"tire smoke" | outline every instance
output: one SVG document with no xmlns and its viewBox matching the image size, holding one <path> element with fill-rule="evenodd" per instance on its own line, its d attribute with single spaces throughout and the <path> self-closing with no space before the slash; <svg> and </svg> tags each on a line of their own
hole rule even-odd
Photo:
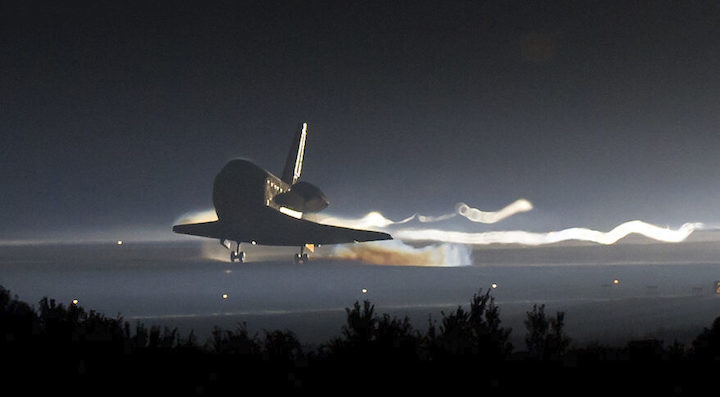
<svg viewBox="0 0 720 397">
<path fill-rule="evenodd" d="M 341 259 L 355 260 L 378 265 L 399 266 L 445 266 L 449 267 L 462 266 L 468 266 L 472 264 L 470 247 L 466 245 L 445 243 L 441 244 L 435 244 L 419 248 L 408 245 L 398 240 L 371 242 L 360 244 L 337 245 L 329 257 Z"/>
</svg>

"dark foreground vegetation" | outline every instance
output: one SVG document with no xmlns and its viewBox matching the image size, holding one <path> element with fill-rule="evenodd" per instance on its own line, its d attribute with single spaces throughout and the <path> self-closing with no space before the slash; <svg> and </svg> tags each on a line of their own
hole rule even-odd
<svg viewBox="0 0 720 397">
<path fill-rule="evenodd" d="M 120 318 L 111 318 L 72 304 L 66 306 L 44 297 L 35 309 L 0 287 L 0 380 L 4 391 L 13 390 L 16 395 L 34 395 L 40 392 L 104 395 L 158 393 L 162 395 L 211 394 L 262 394 L 275 391 L 345 394 L 401 392 L 514 394 L 547 392 L 565 395 L 635 393 L 642 395 L 689 395 L 713 393 L 715 376 L 720 368 L 720 318 L 699 334 L 690 346 L 656 340 L 637 340 L 620 347 L 593 345 L 572 348 L 570 338 L 564 333 L 564 314 L 546 315 L 544 306 L 534 306 L 525 319 L 525 347 L 517 351 L 508 341 L 511 330 L 502 326 L 499 309 L 489 292 L 473 295 L 468 308 L 459 307 L 436 321 L 429 320 L 425 334 L 413 329 L 408 320 L 377 314 L 369 301 L 357 302 L 347 310 L 347 321 L 338 337 L 317 348 L 307 350 L 291 331 L 266 331 L 261 335 L 250 334 L 244 324 L 233 330 L 215 329 L 209 340 L 200 342 L 193 334 L 182 336 L 175 330 L 128 323 Z"/>
</svg>

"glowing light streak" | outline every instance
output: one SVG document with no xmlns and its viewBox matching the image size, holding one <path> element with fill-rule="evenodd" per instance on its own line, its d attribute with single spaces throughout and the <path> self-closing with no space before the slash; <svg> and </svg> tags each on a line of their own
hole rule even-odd
<svg viewBox="0 0 720 397">
<path fill-rule="evenodd" d="M 466 218 L 471 221 L 488 224 L 493 224 L 516 214 L 529 211 L 533 209 L 532 203 L 525 199 L 519 199 L 498 211 L 492 212 L 487 212 L 471 207 L 464 203 L 459 203 L 456 207 L 458 214 Z"/>
<path fill-rule="evenodd" d="M 298 219 L 301 219 L 303 214 L 302 212 L 296 211 L 286 207 L 281 207 L 280 206 L 279 211 L 284 214 Z"/>
<path fill-rule="evenodd" d="M 293 185 L 301 175 L 304 152 L 307 134 L 307 123 L 303 123 L 298 153 L 297 156 L 293 176 Z"/>
<path fill-rule="evenodd" d="M 217 221 L 218 219 L 217 215 L 214 209 L 201 211 L 191 212 L 184 214 L 178 219 L 173 223 L 177 224 L 198 223 Z"/>
<path fill-rule="evenodd" d="M 321 223 L 330 225 L 364 229 L 373 228 L 386 228 L 395 225 L 399 225 L 408 223 L 413 220 L 417 220 L 422 223 L 432 223 L 450 219 L 458 215 L 460 215 L 473 222 L 484 223 L 488 224 L 495 223 L 519 213 L 529 211 L 534 207 L 527 199 L 519 199 L 498 211 L 482 211 L 476 208 L 471 207 L 464 203 L 457 203 L 455 212 L 437 216 L 427 216 L 416 214 L 399 221 L 394 221 L 387 218 L 379 212 L 374 211 L 367 214 L 361 218 L 346 218 L 331 216 L 325 216 L 313 214 L 308 216 L 308 219 Z"/>
<path fill-rule="evenodd" d="M 639 234 L 658 241 L 673 243 L 684 241 L 693 231 L 702 227 L 701 223 L 686 223 L 676 230 L 664 228 L 637 220 L 633 220 L 619 225 L 607 233 L 584 228 L 572 228 L 544 233 L 538 233 L 523 231 L 500 231 L 473 233 L 440 230 L 436 229 L 407 229 L 394 231 L 393 236 L 398 239 L 412 241 L 433 241 L 477 245 L 502 244 L 545 245 L 570 240 L 587 241 L 605 245 L 614 243 L 630 234 Z"/>
<path fill-rule="evenodd" d="M 331 216 L 324 216 L 316 214 L 307 214 L 306 219 L 316 222 L 328 225 L 339 226 L 361 229 L 380 228 L 385 228 L 394 224 L 399 223 L 386 218 L 380 212 L 371 212 L 360 218 L 346 218 Z"/>
</svg>

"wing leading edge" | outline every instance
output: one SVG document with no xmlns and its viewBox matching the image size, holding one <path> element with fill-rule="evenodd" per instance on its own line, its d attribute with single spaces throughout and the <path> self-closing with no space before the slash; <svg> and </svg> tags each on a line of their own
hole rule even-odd
<svg viewBox="0 0 720 397">
<path fill-rule="evenodd" d="M 177 233 L 242 242 L 255 242 L 261 245 L 294 246 L 301 246 L 307 244 L 338 244 L 393 239 L 389 234 L 381 232 L 354 229 L 321 224 L 301 219 L 297 219 L 268 208 L 259 218 L 260 222 L 235 223 L 231 224 L 218 221 L 190 224 L 175 225 L 172 230 Z"/>
</svg>

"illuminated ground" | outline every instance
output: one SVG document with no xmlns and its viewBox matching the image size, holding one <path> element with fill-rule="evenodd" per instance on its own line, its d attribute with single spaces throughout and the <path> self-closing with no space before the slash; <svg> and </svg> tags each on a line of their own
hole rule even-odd
<svg viewBox="0 0 720 397">
<path fill-rule="evenodd" d="M 91 244 L 50 244 L 8 245 L 0 247 L 0 284 L 31 304 L 46 295 L 68 305 L 74 298 L 85 307 L 113 316 L 120 314 L 126 319 L 177 327 L 185 334 L 192 328 L 203 340 L 215 325 L 231 329 L 239 322 L 246 322 L 251 330 L 288 329 L 295 331 L 304 343 L 320 343 L 339 333 L 344 317 L 344 309 L 356 300 L 371 299 L 379 311 L 412 318 L 415 326 L 424 331 L 429 315 L 440 320 L 440 310 L 452 310 L 459 304 L 465 304 L 477 289 L 498 285 L 493 293 L 501 307 L 503 322 L 513 328 L 513 342 L 522 347 L 524 313 L 535 303 L 546 303 L 548 311 L 565 310 L 568 333 L 579 341 L 596 340 L 609 343 L 637 337 L 656 336 L 671 342 L 674 337 L 686 343 L 720 314 L 720 295 L 715 295 L 714 282 L 720 279 L 720 246 L 710 233 L 696 234 L 688 242 L 676 244 L 626 243 L 614 246 L 569 245 L 532 248 L 493 246 L 472 250 L 473 266 L 453 267 L 380 266 L 318 257 L 308 265 L 291 263 L 292 248 L 247 247 L 249 263 L 235 265 L 222 260 L 226 252 L 217 243 L 191 239 L 169 243 L 112 242 Z M 318 255 L 327 257 L 332 249 L 323 247 Z"/>
</svg>

